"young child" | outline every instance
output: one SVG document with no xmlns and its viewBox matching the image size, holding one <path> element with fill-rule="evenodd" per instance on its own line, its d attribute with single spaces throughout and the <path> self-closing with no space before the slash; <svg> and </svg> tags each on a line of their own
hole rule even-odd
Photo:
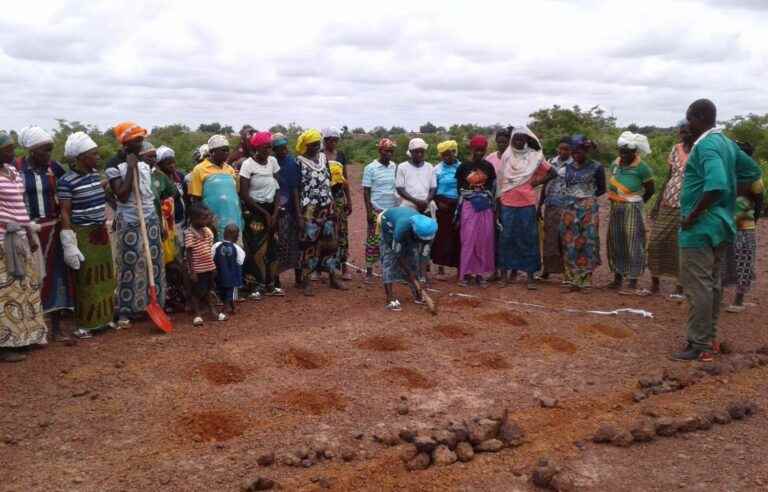
<svg viewBox="0 0 768 492">
<path fill-rule="evenodd" d="M 245 252 L 236 242 L 239 236 L 239 227 L 235 224 L 229 224 L 225 228 L 223 236 L 224 240 L 213 244 L 212 253 L 216 269 L 216 287 L 218 296 L 231 316 L 235 311 L 235 301 L 237 297 L 237 289 L 243 285 L 242 266 L 245 260 Z"/>
<path fill-rule="evenodd" d="M 206 225 L 209 220 L 209 209 L 200 203 L 193 203 L 188 212 L 190 222 L 190 226 L 185 233 L 185 242 L 186 258 L 192 284 L 191 300 L 195 314 L 193 321 L 193 326 L 201 326 L 204 322 L 200 311 L 206 305 L 214 318 L 219 321 L 226 321 L 229 317 L 220 311 L 218 314 L 208 298 L 213 287 L 216 270 L 212 251 L 214 235 L 210 228 Z"/>
</svg>

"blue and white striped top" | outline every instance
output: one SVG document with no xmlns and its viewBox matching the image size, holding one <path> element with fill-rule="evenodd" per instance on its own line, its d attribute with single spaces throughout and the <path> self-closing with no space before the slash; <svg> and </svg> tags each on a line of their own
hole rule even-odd
<svg viewBox="0 0 768 492">
<path fill-rule="evenodd" d="M 81 174 L 70 170 L 58 180 L 57 189 L 59 200 L 71 200 L 71 223 L 77 225 L 90 225 L 101 224 L 105 222 L 106 196 L 101 183 L 101 178 L 98 172 L 94 172 L 86 174 Z"/>
</svg>

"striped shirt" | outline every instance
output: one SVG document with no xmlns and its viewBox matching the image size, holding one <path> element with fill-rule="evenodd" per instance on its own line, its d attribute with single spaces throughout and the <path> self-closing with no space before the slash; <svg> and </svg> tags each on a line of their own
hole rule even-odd
<svg viewBox="0 0 768 492">
<path fill-rule="evenodd" d="M 0 241 L 4 240 L 5 236 L 6 224 L 10 222 L 14 222 L 23 225 L 27 225 L 31 222 L 24 201 L 24 183 L 23 179 L 15 169 L 7 165 L 2 165 L 3 172 L 0 175 Z M 5 172 L 10 172 L 10 177 L 6 176 Z"/>
<path fill-rule="evenodd" d="M 56 195 L 57 181 L 67 171 L 56 161 L 52 159 L 43 170 L 29 163 L 28 159 L 20 157 L 16 162 L 16 167 L 23 177 L 25 185 L 26 201 L 31 219 L 35 220 L 59 218 L 59 208 Z"/>
<path fill-rule="evenodd" d="M 100 224 L 105 223 L 106 196 L 101 183 L 100 175 L 96 172 L 81 174 L 74 171 L 69 171 L 58 180 L 57 191 L 59 200 L 71 200 L 71 223 L 82 226 Z"/>
<path fill-rule="evenodd" d="M 207 227 L 198 230 L 193 227 L 189 227 L 185 233 L 184 245 L 190 251 L 191 257 L 190 256 L 192 270 L 196 273 L 202 273 L 216 271 L 212 250 L 214 240 L 212 231 Z"/>
<path fill-rule="evenodd" d="M 363 174 L 362 182 L 363 188 L 370 188 L 370 198 L 372 206 L 377 210 L 384 210 L 390 208 L 397 207 L 400 203 L 400 199 L 396 191 L 395 184 L 395 177 L 396 165 L 393 161 L 386 166 L 380 163 L 377 159 L 365 166 Z"/>
</svg>

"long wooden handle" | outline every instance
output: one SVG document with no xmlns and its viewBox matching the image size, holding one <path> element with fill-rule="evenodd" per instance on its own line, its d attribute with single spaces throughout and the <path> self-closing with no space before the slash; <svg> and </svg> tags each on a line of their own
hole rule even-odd
<svg viewBox="0 0 768 492">
<path fill-rule="evenodd" d="M 155 287 L 153 265 L 151 259 L 151 252 L 148 238 L 148 234 L 145 221 L 142 201 L 138 175 L 139 175 L 139 162 L 137 165 L 133 179 L 133 192 L 137 209 L 137 214 L 139 219 L 140 229 L 144 252 L 146 258 L 148 277 L 150 288 L 154 289 Z"/>
</svg>

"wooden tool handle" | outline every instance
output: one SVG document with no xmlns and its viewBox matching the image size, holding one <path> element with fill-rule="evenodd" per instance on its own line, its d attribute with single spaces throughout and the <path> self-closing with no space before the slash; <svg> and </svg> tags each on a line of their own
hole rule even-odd
<svg viewBox="0 0 768 492">
<path fill-rule="evenodd" d="M 133 178 L 133 192 L 137 209 L 138 219 L 139 217 L 140 230 L 144 252 L 146 259 L 149 285 L 151 289 L 155 289 L 154 270 L 151 258 L 151 252 L 146 225 L 141 197 L 141 193 L 139 183 L 139 168 L 140 162 L 137 162 L 136 169 Z"/>
</svg>

